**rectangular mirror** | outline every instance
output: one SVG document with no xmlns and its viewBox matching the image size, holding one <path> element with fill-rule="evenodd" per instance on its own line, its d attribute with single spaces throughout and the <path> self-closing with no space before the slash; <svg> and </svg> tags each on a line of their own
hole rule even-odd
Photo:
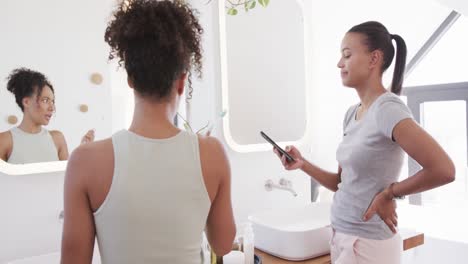
<svg viewBox="0 0 468 264">
<path fill-rule="evenodd" d="M 230 147 L 236 151 L 245 152 L 271 148 L 258 132 L 263 131 L 277 142 L 294 142 L 299 143 L 306 133 L 307 121 L 307 105 L 308 97 L 306 77 L 307 70 L 306 63 L 306 46 L 305 27 L 302 4 L 298 1 L 271 1 L 268 6 L 264 8 L 257 3 L 256 7 L 246 11 L 243 5 L 239 7 L 236 15 L 227 14 L 227 5 L 220 1 L 219 8 L 221 58 L 222 70 L 222 108 L 228 112 L 223 121 L 223 129 L 226 140 Z M 285 16 L 289 19 L 278 19 Z"/>
</svg>

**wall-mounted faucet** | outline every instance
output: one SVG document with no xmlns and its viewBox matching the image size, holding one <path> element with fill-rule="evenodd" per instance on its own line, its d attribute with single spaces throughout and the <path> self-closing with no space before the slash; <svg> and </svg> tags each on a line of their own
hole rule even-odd
<svg viewBox="0 0 468 264">
<path fill-rule="evenodd" d="M 271 179 L 268 179 L 265 183 L 265 187 L 266 191 L 272 191 L 274 188 L 288 191 L 292 193 L 294 195 L 292 196 L 297 196 L 297 194 L 294 190 L 292 186 L 292 182 L 291 181 L 284 178 L 282 178 L 279 180 L 279 184 L 275 184 Z"/>
</svg>

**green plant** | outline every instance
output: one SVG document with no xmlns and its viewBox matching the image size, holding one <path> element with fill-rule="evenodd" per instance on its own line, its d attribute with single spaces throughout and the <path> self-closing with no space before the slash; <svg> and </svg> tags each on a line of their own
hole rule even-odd
<svg viewBox="0 0 468 264">
<path fill-rule="evenodd" d="M 214 127 L 214 124 L 211 124 L 209 120 L 206 125 L 199 129 L 195 132 L 190 124 L 181 114 L 177 112 L 177 116 L 181 118 L 183 121 L 184 122 L 183 125 L 185 129 L 185 130 L 190 131 L 193 133 L 200 134 L 206 130 L 205 135 L 209 136 L 211 133 Z M 218 118 L 224 118 L 224 117 L 227 113 L 226 109 L 219 114 Z"/>
<path fill-rule="evenodd" d="M 239 10 L 243 8 L 246 12 L 253 9 L 257 6 L 257 4 L 263 7 L 267 7 L 270 1 L 271 0 L 225 0 L 226 2 L 226 10 L 228 15 L 237 15 Z M 209 0 L 208 3 L 209 3 L 213 0 Z"/>
</svg>

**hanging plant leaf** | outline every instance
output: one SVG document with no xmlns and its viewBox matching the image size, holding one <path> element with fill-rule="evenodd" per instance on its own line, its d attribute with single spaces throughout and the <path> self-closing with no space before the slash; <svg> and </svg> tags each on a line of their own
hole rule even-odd
<svg viewBox="0 0 468 264">
<path fill-rule="evenodd" d="M 223 110 L 220 114 L 221 119 L 222 118 L 227 114 L 227 110 Z"/>
<path fill-rule="evenodd" d="M 185 121 L 184 126 L 185 130 L 188 131 L 193 132 L 190 125 L 186 122 Z"/>
<path fill-rule="evenodd" d="M 229 15 L 234 15 L 232 16 L 237 15 L 238 12 L 236 8 L 230 8 L 227 13 Z"/>
<path fill-rule="evenodd" d="M 270 1 L 271 0 L 258 0 L 259 4 L 263 6 L 263 7 L 267 7 Z"/>
</svg>

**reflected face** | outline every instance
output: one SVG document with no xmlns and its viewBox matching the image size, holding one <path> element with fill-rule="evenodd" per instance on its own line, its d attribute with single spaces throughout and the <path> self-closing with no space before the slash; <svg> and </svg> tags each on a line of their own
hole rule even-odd
<svg viewBox="0 0 468 264">
<path fill-rule="evenodd" d="M 53 92 L 47 85 L 42 88 L 41 94 L 36 94 L 30 97 L 30 102 L 25 108 L 25 114 L 27 113 L 30 117 L 34 123 L 42 125 L 48 125 L 52 116 L 55 111 L 55 96 Z"/>
<path fill-rule="evenodd" d="M 344 86 L 356 88 L 357 87 L 368 79 L 371 73 L 370 69 L 371 61 L 371 54 L 368 50 L 368 47 L 364 43 L 364 35 L 359 33 L 347 33 L 344 37 L 342 41 L 341 48 L 341 57 L 337 65 L 340 70 L 342 82 Z"/>
</svg>

